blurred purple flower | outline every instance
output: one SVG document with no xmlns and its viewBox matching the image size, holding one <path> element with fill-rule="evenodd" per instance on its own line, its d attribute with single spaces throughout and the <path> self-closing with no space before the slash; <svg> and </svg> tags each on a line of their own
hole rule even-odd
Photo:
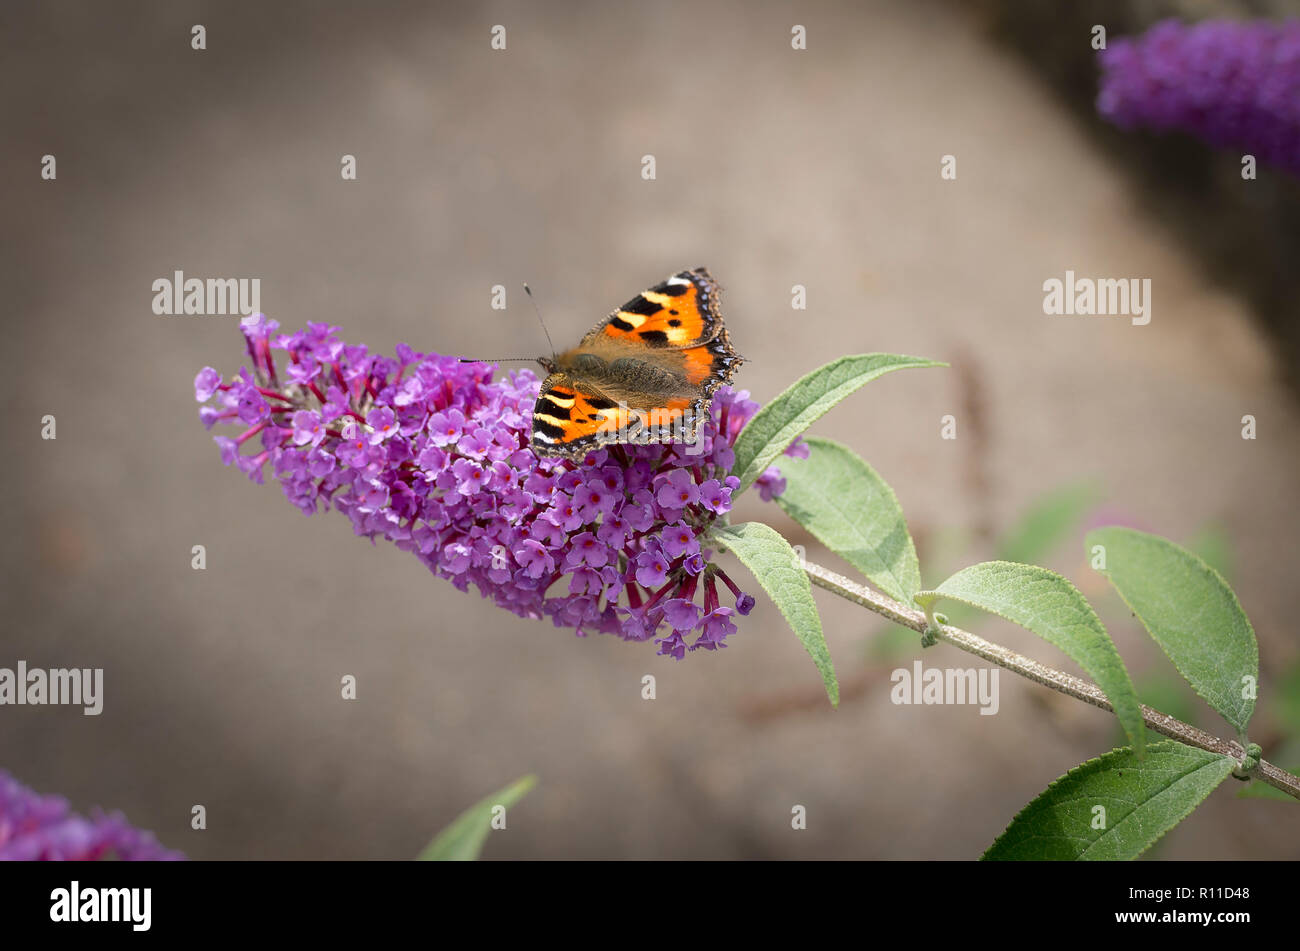
<svg viewBox="0 0 1300 951">
<path fill-rule="evenodd" d="M 0 861 L 81 861 L 108 858 L 131 861 L 181 860 L 185 855 L 162 847 L 151 833 L 132 827 L 120 813 L 106 814 L 95 808 L 89 819 L 71 812 L 67 801 L 57 796 L 42 796 L 22 785 L 5 771 L 0 770 Z"/>
<path fill-rule="evenodd" d="M 331 507 L 349 516 L 358 535 L 390 540 L 462 591 L 471 586 L 522 618 L 546 618 L 581 635 L 598 631 L 641 642 L 656 636 L 666 623 L 672 633 L 657 639 L 660 653 L 680 658 L 689 650 L 718 648 L 735 629 L 732 609 L 718 607 L 718 578 L 736 597 L 734 615 L 748 614 L 755 602 L 708 558 L 706 532 L 729 511 L 738 479 L 729 475 L 735 438 L 758 409 L 744 391 L 718 390 L 696 446 L 616 445 L 590 452 L 583 462 L 537 457 L 529 447 L 531 416 L 540 382 L 528 369 L 494 380 L 492 366 L 398 347 L 396 360 L 342 342 L 335 327 L 314 323 L 294 334 L 278 334 L 278 324 L 258 314 L 241 324 L 254 365 L 227 382 L 209 367 L 196 377 L 196 395 L 205 427 L 224 422 L 248 427 L 235 438 L 217 436 L 222 459 L 260 483 L 266 470 L 280 482 L 286 496 L 307 515 Z M 756 483 L 764 499 L 779 493 L 785 482 L 772 467 Z M 286 381 L 281 384 L 271 350 L 287 353 Z M 807 449 L 796 442 L 791 455 Z"/>
<path fill-rule="evenodd" d="M 1216 147 L 1238 149 L 1255 155 L 1261 161 L 1300 175 L 1300 20 L 1248 22 L 1212 20 L 1186 25 L 1172 20 L 1158 23 L 1139 37 L 1116 39 L 1100 55 L 1101 78 L 1097 104 L 1099 114 L 1123 128 L 1143 127 L 1187 132 Z"/>
</svg>

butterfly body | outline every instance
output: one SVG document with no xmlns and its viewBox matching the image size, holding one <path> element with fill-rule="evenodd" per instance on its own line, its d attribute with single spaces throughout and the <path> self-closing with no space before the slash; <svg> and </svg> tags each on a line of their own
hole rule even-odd
<svg viewBox="0 0 1300 951">
<path fill-rule="evenodd" d="M 743 359 L 732 349 L 720 312 L 718 286 L 705 268 L 679 272 L 627 302 L 584 336 L 578 346 L 541 363 L 548 372 L 534 410 L 532 447 L 538 455 L 580 459 L 594 448 L 613 443 L 695 442 L 697 428 L 719 386 L 729 382 Z"/>
</svg>

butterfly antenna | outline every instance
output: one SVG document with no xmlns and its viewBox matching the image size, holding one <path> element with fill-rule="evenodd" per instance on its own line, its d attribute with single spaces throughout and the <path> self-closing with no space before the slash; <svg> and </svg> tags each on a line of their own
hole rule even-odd
<svg viewBox="0 0 1300 951">
<path fill-rule="evenodd" d="M 512 362 L 516 361 L 529 362 L 540 362 L 549 370 L 553 362 L 533 356 L 525 357 L 482 359 L 466 358 L 459 358 L 459 362 L 464 363 L 482 362 L 487 363 Z M 529 285 L 525 282 L 523 286 L 530 299 L 538 320 L 541 325 L 552 352 L 552 357 L 555 358 L 555 350 L 547 328 L 542 318 L 538 307 Z"/>
<path fill-rule="evenodd" d="M 525 282 L 523 286 L 532 303 L 537 318 L 543 329 L 552 352 L 553 359 L 558 359 L 548 331 L 540 313 L 537 303 L 528 284 Z"/>
</svg>

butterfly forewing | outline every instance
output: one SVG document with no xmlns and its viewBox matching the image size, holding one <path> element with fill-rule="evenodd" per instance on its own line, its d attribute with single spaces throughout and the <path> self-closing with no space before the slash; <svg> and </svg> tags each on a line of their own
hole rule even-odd
<svg viewBox="0 0 1300 951">
<path fill-rule="evenodd" d="M 584 346 L 603 336 L 642 347 L 683 349 L 696 346 L 714 338 L 722 328 L 717 285 L 705 267 L 690 271 L 681 271 L 629 300 L 583 338 Z"/>
</svg>

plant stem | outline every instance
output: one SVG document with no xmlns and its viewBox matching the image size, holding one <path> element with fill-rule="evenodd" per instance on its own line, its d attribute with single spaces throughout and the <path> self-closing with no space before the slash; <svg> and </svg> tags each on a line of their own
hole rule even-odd
<svg viewBox="0 0 1300 951">
<path fill-rule="evenodd" d="M 1093 683 L 1045 665 L 962 629 L 947 625 L 938 625 L 937 637 L 958 648 L 1059 692 L 1108 711 L 1114 710 L 1103 692 Z M 927 631 L 927 620 L 923 611 L 908 607 L 819 565 L 804 561 L 804 567 L 814 584 L 868 609 L 896 623 L 921 633 Z M 1145 725 L 1158 733 L 1195 747 L 1241 761 L 1247 752 L 1239 743 L 1220 738 L 1145 705 L 1140 706 Z M 1262 759 L 1254 777 L 1300 800 L 1300 778 Z"/>
</svg>

